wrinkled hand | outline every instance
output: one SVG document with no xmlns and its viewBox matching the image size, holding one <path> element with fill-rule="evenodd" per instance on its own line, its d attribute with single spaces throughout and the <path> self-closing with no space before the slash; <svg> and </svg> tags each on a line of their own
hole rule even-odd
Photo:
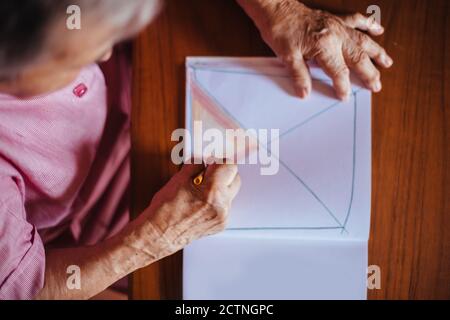
<svg viewBox="0 0 450 320">
<path fill-rule="evenodd" d="M 225 228 L 231 203 L 239 190 L 241 182 L 236 165 L 226 164 L 212 164 L 207 167 L 202 185 L 195 186 L 191 180 L 204 169 L 203 165 L 186 165 L 155 195 L 149 208 L 144 213 L 148 222 L 159 232 L 160 236 L 166 243 L 172 253 L 176 252 L 194 240 L 220 232 Z"/>
<path fill-rule="evenodd" d="M 359 13 L 341 17 L 319 10 L 312 10 L 295 0 L 265 0 L 261 2 L 274 1 L 278 4 L 265 7 L 266 16 L 263 23 L 258 23 L 262 36 L 267 43 L 289 68 L 294 79 L 297 94 L 301 97 L 305 97 L 311 92 L 311 79 L 307 65 L 305 61 L 313 58 L 333 81 L 334 87 L 338 97 L 345 100 L 350 93 L 351 88 L 349 76 L 349 69 L 353 70 L 370 90 L 377 92 L 381 90 L 380 73 L 374 65 L 373 61 L 379 66 L 387 68 L 393 64 L 393 60 L 389 57 L 383 48 L 360 30 L 366 31 L 372 35 L 381 35 L 384 31 L 383 27 L 373 20 Z"/>
</svg>

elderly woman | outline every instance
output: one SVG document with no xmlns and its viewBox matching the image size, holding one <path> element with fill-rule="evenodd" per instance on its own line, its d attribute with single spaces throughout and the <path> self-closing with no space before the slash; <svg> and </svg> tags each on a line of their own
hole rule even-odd
<svg viewBox="0 0 450 320">
<path fill-rule="evenodd" d="M 148 208 L 136 219 L 128 223 L 129 141 L 129 94 L 130 74 L 125 52 L 120 48 L 110 59 L 112 45 L 135 34 L 155 17 L 162 3 L 155 0 L 9 0 L 0 2 L 0 276 L 0 299 L 83 299 L 92 297 L 130 273 L 178 251 L 194 240 L 224 230 L 231 202 L 240 188 L 240 179 L 235 165 L 215 164 L 207 168 L 203 185 L 195 186 L 191 179 L 202 170 L 201 166 L 187 164 L 156 194 Z M 381 89 L 380 74 L 374 64 L 388 68 L 393 62 L 382 48 L 361 30 L 378 36 L 384 29 L 374 21 L 359 14 L 340 17 L 321 11 L 312 10 L 295 0 L 237 0 L 259 28 L 264 39 L 289 68 L 299 97 L 306 97 L 311 90 L 311 80 L 305 60 L 314 59 L 332 79 L 338 98 L 345 99 L 350 93 L 349 69 L 354 70 L 369 88 L 375 92 Z M 81 30 L 69 30 L 66 25 L 68 6 L 76 4 L 81 8 L 83 22 Z M 75 290 L 66 282 L 71 265 L 81 270 L 81 286 Z M 96 62 L 110 60 L 99 67 Z"/>
</svg>

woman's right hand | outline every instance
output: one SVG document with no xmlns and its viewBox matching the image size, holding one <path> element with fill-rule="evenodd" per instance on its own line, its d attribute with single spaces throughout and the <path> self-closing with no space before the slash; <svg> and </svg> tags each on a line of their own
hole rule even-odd
<svg viewBox="0 0 450 320">
<path fill-rule="evenodd" d="M 217 233 L 225 229 L 231 203 L 239 190 L 241 182 L 236 164 L 219 164 L 215 163 L 208 166 L 204 174 L 203 183 L 197 186 L 193 182 L 193 178 L 205 169 L 203 165 L 185 164 L 181 170 L 154 196 L 150 205 L 135 222 L 133 247 L 138 247 L 154 259 L 158 259 L 176 252 L 195 240 L 205 236 Z"/>
<path fill-rule="evenodd" d="M 50 250 L 46 253 L 45 286 L 36 298 L 43 299 L 88 299 L 99 293 L 115 282 L 134 271 L 176 252 L 192 241 L 201 237 L 219 232 L 225 228 L 231 202 L 240 188 L 240 179 L 235 165 L 211 164 L 207 169 L 202 183 L 199 187 L 193 184 L 193 178 L 205 168 L 201 165 L 186 165 L 156 194 L 148 208 L 117 235 L 107 239 L 94 246 Z M 71 290 L 66 288 L 67 275 L 66 270 L 68 265 L 75 265 L 81 268 L 83 277 L 81 290 Z"/>
</svg>

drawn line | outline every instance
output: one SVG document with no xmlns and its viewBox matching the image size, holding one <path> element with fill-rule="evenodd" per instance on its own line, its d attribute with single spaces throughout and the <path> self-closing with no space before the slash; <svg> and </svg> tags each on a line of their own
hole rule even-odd
<svg viewBox="0 0 450 320">
<path fill-rule="evenodd" d="M 195 70 L 199 70 L 206 71 L 221 73 L 236 74 L 248 75 L 259 76 L 275 77 L 284 78 L 291 78 L 291 76 L 287 75 L 271 73 L 258 72 L 238 70 L 231 70 L 216 68 L 206 67 L 195 65 L 189 65 L 189 67 Z M 328 83 L 332 83 L 332 81 L 328 79 L 324 79 L 320 78 L 312 77 L 312 80 L 314 80 Z"/>
<path fill-rule="evenodd" d="M 315 114 L 289 129 L 281 134 L 278 138 L 279 139 L 300 128 L 308 123 L 312 120 L 326 112 L 329 111 L 334 108 L 343 103 L 344 102 L 340 101 L 333 104 L 321 111 Z M 357 89 L 353 94 L 356 100 L 356 94 L 362 89 Z M 270 140 L 269 143 L 271 142 Z"/>
<path fill-rule="evenodd" d="M 317 117 L 330 110 L 342 103 L 341 101 L 335 103 L 321 111 L 311 116 L 300 123 L 292 127 L 286 131 L 281 134 L 278 138 L 279 139 L 301 127 Z"/>
<path fill-rule="evenodd" d="M 345 227 L 346 226 L 351 212 L 354 194 L 355 175 L 356 161 L 356 133 L 357 128 L 356 124 L 357 116 L 357 98 L 355 93 L 354 98 L 354 104 L 353 108 L 354 108 L 353 130 L 354 134 L 353 135 L 353 157 L 352 162 L 353 160 L 352 177 L 352 183 L 350 200 L 349 205 L 343 226 Z"/>
<path fill-rule="evenodd" d="M 286 169 L 303 185 L 313 196 L 323 207 L 333 219 L 337 222 L 339 226 L 344 228 L 342 224 L 341 223 L 332 212 L 310 187 L 288 166 L 280 159 L 278 159 L 281 165 Z"/>
<path fill-rule="evenodd" d="M 240 227 L 238 228 L 227 228 L 224 230 L 229 231 L 256 231 L 275 230 L 328 230 L 343 229 L 343 227 Z"/>
</svg>

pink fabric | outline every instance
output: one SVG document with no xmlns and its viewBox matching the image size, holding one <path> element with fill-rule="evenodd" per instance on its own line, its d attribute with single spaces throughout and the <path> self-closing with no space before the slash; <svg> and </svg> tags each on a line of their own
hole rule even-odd
<svg viewBox="0 0 450 320">
<path fill-rule="evenodd" d="M 104 67 L 104 73 L 96 64 L 85 68 L 74 82 L 60 91 L 26 100 L 21 100 L 0 93 L 0 299 L 29 299 L 34 297 L 43 285 L 45 266 L 45 247 L 94 244 L 120 230 L 128 221 L 129 156 L 130 69 L 123 52 L 121 48 Z M 83 83 L 87 90 L 81 94 L 75 88 Z"/>
</svg>

